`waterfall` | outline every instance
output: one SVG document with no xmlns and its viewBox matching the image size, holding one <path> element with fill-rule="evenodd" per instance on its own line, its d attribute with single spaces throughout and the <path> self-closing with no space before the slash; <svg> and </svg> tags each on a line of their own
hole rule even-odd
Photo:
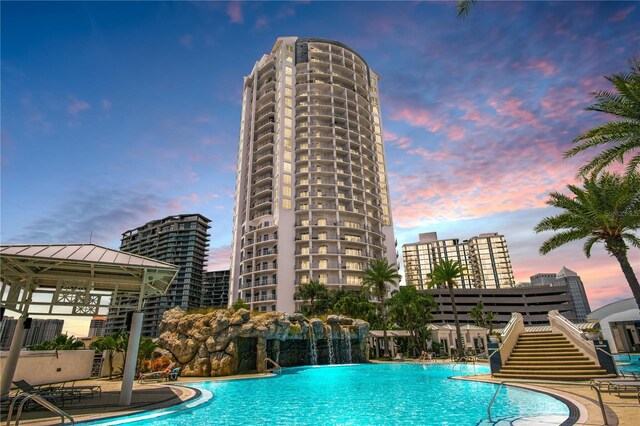
<svg viewBox="0 0 640 426">
<path fill-rule="evenodd" d="M 318 365 L 317 342 L 313 326 L 310 325 L 309 330 L 309 343 L 310 349 L 311 365 Z"/>
<path fill-rule="evenodd" d="M 348 328 L 341 328 L 340 332 L 342 357 L 342 362 L 350 364 L 352 363 L 352 350 L 351 345 L 350 332 Z"/>
<path fill-rule="evenodd" d="M 328 349 L 329 357 L 329 364 L 334 364 L 335 362 L 334 354 L 333 341 L 332 331 L 331 326 L 327 325 L 324 327 L 324 331 L 326 336 Z"/>
</svg>

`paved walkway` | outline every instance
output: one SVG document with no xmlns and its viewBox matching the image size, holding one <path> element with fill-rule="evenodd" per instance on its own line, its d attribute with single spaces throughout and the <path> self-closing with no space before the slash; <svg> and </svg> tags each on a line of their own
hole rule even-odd
<svg viewBox="0 0 640 426">
<path fill-rule="evenodd" d="M 65 405 L 64 410 L 73 416 L 76 422 L 108 417 L 139 413 L 143 411 L 168 407 L 195 397 L 198 393 L 194 390 L 180 385 L 205 381 L 253 378 L 268 376 L 264 374 L 247 375 L 213 378 L 191 378 L 181 377 L 178 382 L 149 382 L 141 384 L 135 381 L 131 405 L 126 407 L 119 406 L 118 401 L 121 382 L 105 379 L 78 381 L 75 385 L 101 385 L 103 395 L 84 399 Z M 582 407 L 579 425 L 604 425 L 595 391 L 590 389 L 586 382 L 566 383 L 545 382 L 533 384 L 525 380 L 511 380 L 521 386 L 557 394 Z M 606 407 L 608 425 L 634 426 L 639 424 L 640 406 L 635 396 L 622 398 L 603 392 L 602 396 Z M 59 418 L 52 417 L 48 411 L 26 411 L 20 423 L 33 426 L 48 425 L 59 423 Z M 487 375 L 459 378 L 465 380 L 479 380 L 496 383 L 502 381 Z M 6 423 L 6 415 L 2 415 L 2 423 Z M 415 362 L 413 359 L 405 362 Z"/>
</svg>

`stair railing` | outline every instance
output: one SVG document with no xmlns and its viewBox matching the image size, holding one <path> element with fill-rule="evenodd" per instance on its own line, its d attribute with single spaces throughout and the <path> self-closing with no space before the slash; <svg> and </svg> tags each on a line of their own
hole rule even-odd
<svg viewBox="0 0 640 426">
<path fill-rule="evenodd" d="M 499 349 L 502 366 L 504 366 L 509 358 L 517 342 L 519 337 L 525 330 L 523 318 L 520 313 L 512 313 L 511 319 L 501 334 L 502 343 Z"/>
<path fill-rule="evenodd" d="M 274 371 L 277 373 L 275 374 L 281 374 L 282 368 L 280 365 L 270 358 L 266 358 L 265 361 L 265 372 Z M 269 369 L 269 363 L 271 363 L 272 367 L 273 368 Z"/>
<path fill-rule="evenodd" d="M 18 408 L 15 420 L 15 426 L 19 425 L 21 416 L 25 405 L 30 399 L 49 411 L 61 417 L 61 424 L 64 424 L 65 418 L 69 419 L 71 425 L 75 424 L 73 417 L 39 395 L 23 392 L 14 397 L 9 407 L 7 417 L 7 426 L 11 425 L 11 419 L 15 404 L 18 400 L 20 402 Z"/>
<path fill-rule="evenodd" d="M 562 334 L 575 346 L 584 354 L 598 365 L 600 365 L 596 351 L 595 345 L 591 341 L 587 340 L 582 332 L 572 323 L 562 315 L 560 314 L 558 310 L 553 310 L 548 313 L 548 318 L 553 332 Z"/>
</svg>

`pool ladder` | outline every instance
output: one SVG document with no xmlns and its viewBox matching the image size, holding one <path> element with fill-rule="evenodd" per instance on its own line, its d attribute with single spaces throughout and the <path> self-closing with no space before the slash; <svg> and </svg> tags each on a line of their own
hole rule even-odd
<svg viewBox="0 0 640 426">
<path fill-rule="evenodd" d="M 463 367 L 465 367 L 465 371 L 467 374 L 465 375 L 470 375 L 469 372 L 469 363 L 467 362 L 463 362 L 459 363 L 454 363 L 453 367 L 452 368 L 452 377 L 455 377 L 456 373 L 456 369 L 460 374 L 461 376 L 463 375 L 462 370 L 463 372 Z M 476 375 L 476 364 L 477 363 L 473 362 L 473 375 Z M 458 369 L 456 368 L 459 367 Z"/>
<path fill-rule="evenodd" d="M 264 367 L 265 372 L 275 372 L 275 374 L 281 374 L 282 368 L 280 365 L 270 358 L 266 358 L 265 361 L 265 369 Z M 269 364 L 273 365 L 271 366 L 273 367 L 269 368 Z"/>
<path fill-rule="evenodd" d="M 35 402 L 56 415 L 60 416 L 61 420 L 61 424 L 64 424 L 65 418 L 69 420 L 71 425 L 75 424 L 73 417 L 39 395 L 23 392 L 13 398 L 8 410 L 6 426 L 11 426 L 11 418 L 15 404 L 18 400 L 18 397 L 21 397 L 16 416 L 14 425 L 19 426 L 21 416 L 25 405 L 30 400 Z"/>
</svg>

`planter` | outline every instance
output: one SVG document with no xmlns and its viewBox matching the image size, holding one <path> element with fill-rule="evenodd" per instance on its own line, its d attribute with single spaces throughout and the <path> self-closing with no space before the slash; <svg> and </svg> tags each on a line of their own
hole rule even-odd
<svg viewBox="0 0 640 426">
<path fill-rule="evenodd" d="M 586 339 L 591 341 L 596 340 L 598 340 L 600 337 L 599 333 L 595 332 L 585 332 L 584 334 Z"/>
</svg>

